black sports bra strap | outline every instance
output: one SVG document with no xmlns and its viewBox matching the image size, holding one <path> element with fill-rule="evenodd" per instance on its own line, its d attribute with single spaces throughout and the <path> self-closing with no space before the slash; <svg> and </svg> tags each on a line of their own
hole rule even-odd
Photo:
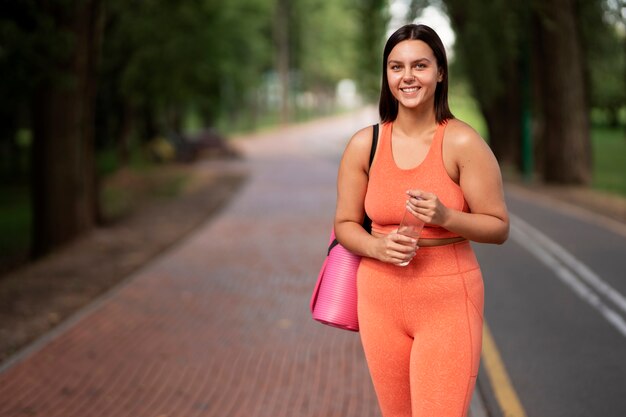
<svg viewBox="0 0 626 417">
<path fill-rule="evenodd" d="M 369 160 L 369 166 L 371 167 L 376 151 L 377 146 L 379 129 L 379 125 L 374 123 L 373 128 L 373 134 L 372 143 Z"/>
<path fill-rule="evenodd" d="M 379 128 L 379 124 L 373 124 L 373 133 L 371 151 L 370 150 L 369 167 L 371 168 L 372 163 L 376 152 L 378 139 Z M 372 220 L 365 213 L 363 224 L 364 229 L 369 232 L 371 232 Z M 368 171 L 369 173 L 369 168 Z"/>
</svg>

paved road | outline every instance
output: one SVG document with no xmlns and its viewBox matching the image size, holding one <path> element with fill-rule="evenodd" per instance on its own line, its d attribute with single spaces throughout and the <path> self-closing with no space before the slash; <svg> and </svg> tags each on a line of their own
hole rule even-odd
<svg viewBox="0 0 626 417">
<path fill-rule="evenodd" d="M 591 213 L 509 186 L 507 190 L 508 206 L 513 215 L 511 239 L 501 247 L 475 245 L 484 272 L 486 291 L 486 317 L 514 388 L 528 416 L 571 417 L 622 417 L 626 415 L 626 294 L 626 227 Z M 498 406 L 489 389 L 482 389 L 487 393 L 489 408 L 498 411 Z M 483 368 L 481 375 L 484 388 L 488 379 Z"/>
<path fill-rule="evenodd" d="M 322 259 L 334 209 L 336 167 L 347 137 L 358 128 L 376 120 L 375 114 L 366 112 L 265 134 L 238 142 L 250 158 L 241 163 L 225 163 L 222 168 L 251 170 L 249 183 L 221 214 L 199 228 L 192 236 L 137 273 L 121 285 L 0 368 L 0 416 L 117 417 L 232 416 L 375 417 L 379 414 L 357 335 L 319 325 L 310 319 L 307 302 Z M 510 209 L 517 216 L 511 241 L 501 247 L 476 245 L 486 275 L 486 317 L 516 393 L 529 416 L 624 416 L 626 393 L 625 335 L 619 329 L 626 315 L 615 303 L 617 292 L 625 294 L 624 270 L 626 234 L 615 233 L 564 212 L 553 204 L 543 205 L 519 190 L 509 190 Z M 526 226 L 526 222 L 549 237 L 590 268 L 607 284 L 586 292 L 561 269 L 570 268 L 589 279 L 590 274 L 577 264 L 552 271 L 557 266 L 573 262 Z M 478 381 L 491 416 L 497 416 L 506 405 L 497 400 L 484 368 Z M 481 415 L 479 396 L 474 397 L 474 417 Z"/>
</svg>

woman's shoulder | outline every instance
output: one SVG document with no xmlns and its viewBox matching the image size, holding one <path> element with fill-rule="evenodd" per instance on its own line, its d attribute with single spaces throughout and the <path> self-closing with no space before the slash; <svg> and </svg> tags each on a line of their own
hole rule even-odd
<svg viewBox="0 0 626 417">
<path fill-rule="evenodd" d="M 359 130 L 353 134 L 345 148 L 342 159 L 343 163 L 346 163 L 350 165 L 358 166 L 365 170 L 369 164 L 369 158 L 373 143 L 372 136 L 373 138 L 373 126 L 371 125 Z"/>
<path fill-rule="evenodd" d="M 485 144 L 484 140 L 476 130 L 470 124 L 458 119 L 449 119 L 447 123 L 444 135 L 446 143 L 455 147 L 465 148 L 479 145 L 481 146 Z"/>
<path fill-rule="evenodd" d="M 372 124 L 359 130 L 354 133 L 350 139 L 346 148 L 346 151 L 358 153 L 363 153 L 367 151 L 368 156 L 372 145 L 373 129 Z"/>
<path fill-rule="evenodd" d="M 364 127 L 354 133 L 350 141 L 351 142 L 357 142 L 361 145 L 369 143 L 371 144 L 372 140 L 374 125 L 370 125 L 365 127 Z"/>
</svg>

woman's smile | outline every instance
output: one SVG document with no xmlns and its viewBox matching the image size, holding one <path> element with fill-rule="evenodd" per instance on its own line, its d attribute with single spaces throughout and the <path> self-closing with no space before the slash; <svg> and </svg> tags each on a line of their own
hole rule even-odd
<svg viewBox="0 0 626 417">
<path fill-rule="evenodd" d="M 405 87 L 399 89 L 406 94 L 411 94 L 415 93 L 420 89 L 417 87 Z"/>
</svg>

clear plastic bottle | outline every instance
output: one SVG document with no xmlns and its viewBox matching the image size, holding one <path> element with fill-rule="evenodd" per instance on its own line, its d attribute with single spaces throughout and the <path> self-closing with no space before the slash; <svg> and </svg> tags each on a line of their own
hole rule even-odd
<svg viewBox="0 0 626 417">
<path fill-rule="evenodd" d="M 418 240 L 419 238 L 425 223 L 416 217 L 406 208 L 401 222 L 398 229 L 398 233 L 412 238 Z M 411 260 L 399 264 L 399 266 L 405 266 L 409 264 Z"/>
</svg>

